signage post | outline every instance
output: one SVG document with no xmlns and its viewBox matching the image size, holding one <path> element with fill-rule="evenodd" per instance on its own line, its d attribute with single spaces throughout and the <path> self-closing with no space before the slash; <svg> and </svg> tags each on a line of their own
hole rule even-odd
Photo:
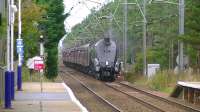
<svg viewBox="0 0 200 112">
<path fill-rule="evenodd" d="M 40 73 L 40 80 L 41 92 L 43 92 L 43 83 L 42 80 L 43 80 L 42 76 L 43 78 L 42 73 L 44 68 L 44 64 L 43 59 L 39 60 L 34 60 L 34 70 L 41 72 Z"/>
<path fill-rule="evenodd" d="M 18 73 L 17 82 L 17 90 L 21 91 L 22 89 L 22 63 L 24 51 L 23 39 L 20 38 L 16 40 L 17 44 L 16 42 L 18 56 L 19 60 L 17 61 L 19 61 L 18 65 L 18 69 L 17 72 L 18 70 L 17 75 Z"/>
</svg>

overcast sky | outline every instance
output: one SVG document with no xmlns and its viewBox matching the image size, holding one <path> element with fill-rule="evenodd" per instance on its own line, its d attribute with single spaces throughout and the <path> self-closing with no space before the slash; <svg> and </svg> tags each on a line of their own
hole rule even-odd
<svg viewBox="0 0 200 112">
<path fill-rule="evenodd" d="M 64 0 L 65 10 L 66 14 L 68 12 L 70 12 L 70 16 L 65 20 L 65 28 L 67 32 L 70 32 L 72 27 L 79 23 L 81 23 L 90 13 L 90 9 L 94 8 L 98 10 L 99 9 L 104 5 L 112 1 L 115 1 L 113 0 Z M 60 40 L 58 47 L 59 47 L 59 53 L 62 48 L 62 44 L 64 39 L 65 39 L 66 35 Z"/>
<path fill-rule="evenodd" d="M 75 25 L 79 23 L 84 20 L 87 16 L 89 13 L 90 15 L 90 9 L 94 8 L 99 9 L 105 4 L 109 3 L 111 1 L 115 1 L 113 0 L 64 0 L 65 8 L 65 12 L 70 12 L 70 17 L 68 17 L 65 21 L 65 27 L 67 31 L 71 31 L 69 30 Z"/>
</svg>

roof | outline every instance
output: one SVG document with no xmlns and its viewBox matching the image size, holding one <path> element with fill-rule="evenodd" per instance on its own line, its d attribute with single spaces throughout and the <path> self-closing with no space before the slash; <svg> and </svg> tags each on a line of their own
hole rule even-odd
<svg viewBox="0 0 200 112">
<path fill-rule="evenodd" d="M 178 81 L 178 85 L 186 87 L 188 87 L 196 89 L 200 89 L 200 82 L 188 82 Z"/>
</svg>

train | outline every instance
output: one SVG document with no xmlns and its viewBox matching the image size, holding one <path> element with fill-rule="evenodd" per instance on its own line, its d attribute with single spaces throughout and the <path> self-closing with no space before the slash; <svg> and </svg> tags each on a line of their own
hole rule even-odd
<svg viewBox="0 0 200 112">
<path fill-rule="evenodd" d="M 62 56 L 63 64 L 66 66 L 74 68 L 92 75 L 93 76 L 97 79 L 100 80 L 104 80 L 115 81 L 118 74 L 120 73 L 122 64 L 119 60 L 117 46 L 115 41 L 110 38 L 105 38 L 107 37 L 104 38 L 94 42 L 84 44 L 79 46 L 73 47 L 64 48 L 62 51 Z"/>
</svg>

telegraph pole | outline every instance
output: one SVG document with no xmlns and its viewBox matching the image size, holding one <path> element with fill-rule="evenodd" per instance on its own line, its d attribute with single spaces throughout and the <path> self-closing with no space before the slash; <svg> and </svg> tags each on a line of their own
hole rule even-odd
<svg viewBox="0 0 200 112">
<path fill-rule="evenodd" d="M 185 5 L 184 0 L 179 0 L 179 35 L 184 35 L 184 15 Z M 184 62 L 183 64 L 184 58 L 183 60 L 184 56 L 184 52 L 183 48 L 184 50 L 183 46 L 184 46 L 183 42 L 179 40 L 178 42 L 179 52 L 179 68 L 178 66 L 179 70 L 179 73 L 183 71 L 184 69 Z"/>
<path fill-rule="evenodd" d="M 144 15 L 143 24 L 143 75 L 147 75 L 147 63 L 146 48 L 146 37 L 147 27 L 146 12 L 146 0 L 143 0 L 143 17 Z"/>
<path fill-rule="evenodd" d="M 123 58 L 124 62 L 124 70 L 126 74 L 127 70 L 126 62 L 127 56 L 127 10 L 128 12 L 127 7 L 128 3 L 127 5 L 127 0 L 124 0 L 124 17 L 123 21 L 124 25 L 122 26 L 124 26 L 123 30 L 124 28 L 123 35 L 123 48 L 124 48 L 123 53 L 124 57 L 123 55 L 124 60 Z"/>
</svg>

